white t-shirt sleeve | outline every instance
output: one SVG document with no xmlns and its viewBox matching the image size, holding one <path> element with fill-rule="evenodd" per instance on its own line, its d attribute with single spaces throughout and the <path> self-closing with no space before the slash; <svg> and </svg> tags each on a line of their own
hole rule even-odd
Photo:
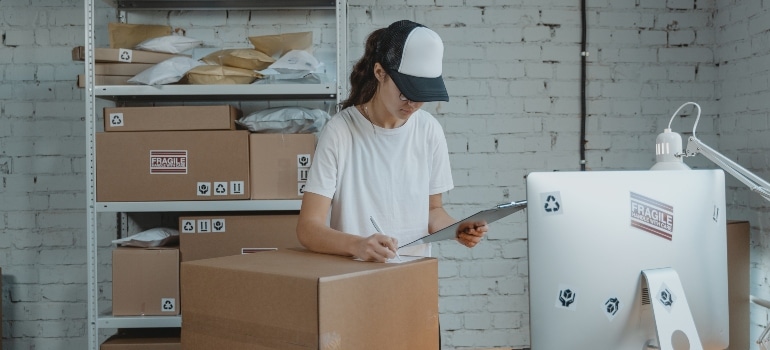
<svg viewBox="0 0 770 350">
<path fill-rule="evenodd" d="M 345 122 L 342 117 L 338 117 L 332 119 L 326 124 L 319 137 L 314 156 L 314 160 L 309 172 L 308 180 L 305 187 L 305 191 L 317 194 L 332 199 L 337 189 L 339 165 L 345 160 L 341 158 L 341 148 L 345 142 L 345 138 L 350 138 L 350 133 L 345 126 Z"/>
<path fill-rule="evenodd" d="M 442 127 L 436 119 L 431 118 L 433 126 L 432 129 L 433 133 L 431 134 L 433 139 L 431 143 L 434 147 L 432 157 L 432 170 L 430 178 L 430 185 L 429 194 L 433 195 L 446 192 L 453 188 L 453 181 L 447 143 Z"/>
</svg>

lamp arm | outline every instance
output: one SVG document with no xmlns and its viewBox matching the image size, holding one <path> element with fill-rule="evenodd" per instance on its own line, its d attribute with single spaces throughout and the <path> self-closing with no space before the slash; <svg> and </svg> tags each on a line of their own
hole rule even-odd
<svg viewBox="0 0 770 350">
<path fill-rule="evenodd" d="M 754 192 L 758 193 L 765 199 L 770 201 L 770 183 L 764 180 L 738 164 L 707 145 L 694 136 L 690 136 L 684 156 L 694 156 L 700 153 L 707 158 L 750 188 Z"/>
</svg>

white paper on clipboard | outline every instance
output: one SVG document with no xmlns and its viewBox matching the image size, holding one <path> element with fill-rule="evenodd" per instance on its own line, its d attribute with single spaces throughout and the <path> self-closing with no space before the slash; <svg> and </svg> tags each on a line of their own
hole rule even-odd
<svg viewBox="0 0 770 350">
<path fill-rule="evenodd" d="M 399 249 L 410 246 L 434 242 L 443 240 L 456 238 L 456 231 L 458 226 L 466 222 L 473 222 L 484 221 L 489 224 L 527 207 L 527 200 L 500 204 L 492 208 L 480 211 L 470 216 L 436 232 L 400 246 Z"/>
</svg>

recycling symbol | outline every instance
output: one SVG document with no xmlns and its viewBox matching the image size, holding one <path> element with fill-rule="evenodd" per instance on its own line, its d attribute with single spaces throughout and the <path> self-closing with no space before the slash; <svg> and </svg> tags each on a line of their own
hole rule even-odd
<svg viewBox="0 0 770 350">
<path fill-rule="evenodd" d="M 174 298 L 162 298 L 162 303 L 161 307 L 162 311 L 166 312 L 171 311 L 175 311 L 175 302 Z"/>
<path fill-rule="evenodd" d="M 549 213 L 554 213 L 559 211 L 560 207 L 560 205 L 556 198 L 552 195 L 548 195 L 544 206 L 545 211 Z"/>
<path fill-rule="evenodd" d="M 122 51 L 121 53 L 120 60 L 125 61 L 129 61 L 131 60 L 131 56 L 129 52 L 127 51 Z"/>
<path fill-rule="evenodd" d="M 118 115 L 113 115 L 111 121 L 111 125 L 116 126 L 118 126 L 123 125 L 122 118 Z"/>
<path fill-rule="evenodd" d="M 216 194 L 226 194 L 227 190 L 226 186 L 225 185 L 220 183 L 219 185 L 218 183 L 215 189 Z"/>
<path fill-rule="evenodd" d="M 187 232 L 191 232 L 194 230 L 194 226 L 193 226 L 192 222 L 188 221 L 185 221 L 183 227 L 183 231 Z"/>
</svg>

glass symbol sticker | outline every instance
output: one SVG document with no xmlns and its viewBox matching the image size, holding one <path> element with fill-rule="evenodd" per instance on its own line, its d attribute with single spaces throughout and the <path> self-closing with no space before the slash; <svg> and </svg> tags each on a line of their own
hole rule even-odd
<svg viewBox="0 0 770 350">
<path fill-rule="evenodd" d="M 676 302 L 677 297 L 673 294 L 668 286 L 664 283 L 663 283 L 657 295 L 657 301 L 661 303 L 668 312 L 670 312 Z"/>
<path fill-rule="evenodd" d="M 603 312 L 610 322 L 612 322 L 619 312 L 621 308 L 621 303 L 618 298 L 614 296 L 609 296 L 600 306 Z"/>
<path fill-rule="evenodd" d="M 571 311 L 575 311 L 577 306 L 576 302 L 577 300 L 578 294 L 577 290 L 573 287 L 561 284 L 558 291 L 556 300 L 554 305 L 558 308 L 566 309 Z"/>
</svg>

